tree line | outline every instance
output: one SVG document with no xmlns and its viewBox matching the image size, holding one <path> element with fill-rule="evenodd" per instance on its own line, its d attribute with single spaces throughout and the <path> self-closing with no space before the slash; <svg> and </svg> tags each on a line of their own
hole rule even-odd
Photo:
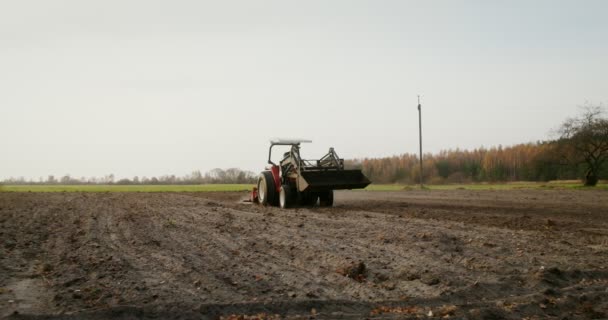
<svg viewBox="0 0 608 320">
<path fill-rule="evenodd" d="M 608 177 L 608 120 L 604 115 L 603 106 L 585 106 L 582 113 L 577 117 L 566 119 L 558 129 L 559 139 L 522 144 L 506 147 L 480 148 L 472 150 L 462 150 L 458 149 L 442 151 L 436 154 L 423 154 L 423 181 L 429 184 L 516 181 L 537 181 L 581 179 L 589 186 L 596 185 L 599 179 Z M 349 167 L 361 169 L 366 176 L 376 183 L 396 183 L 415 184 L 421 180 L 418 154 L 403 154 L 391 157 L 355 159 L 346 162 Z"/>
<path fill-rule="evenodd" d="M 506 147 L 480 148 L 472 150 L 462 150 L 458 149 L 441 151 L 436 154 L 426 153 L 423 157 L 423 181 L 430 184 L 512 181 L 543 181 L 561 179 L 574 179 L 579 176 L 578 169 L 561 165 L 548 159 L 551 151 L 554 147 L 551 142 L 537 142 Z M 373 183 L 397 183 L 414 184 L 420 182 L 420 174 L 419 159 L 417 154 L 403 154 L 390 157 L 357 159 L 348 161 L 347 165 L 351 168 L 359 168 Z"/>
<path fill-rule="evenodd" d="M 110 174 L 100 177 L 73 177 L 68 174 L 58 177 L 52 175 L 36 180 L 27 180 L 23 177 L 6 179 L 1 183 L 8 184 L 33 184 L 56 185 L 82 185 L 86 184 L 117 185 L 182 185 L 205 184 L 253 184 L 257 179 L 257 174 L 236 168 L 223 169 L 217 168 L 203 174 L 197 170 L 189 174 L 183 176 L 169 175 L 165 175 L 157 177 L 144 177 L 135 176 L 131 178 L 123 178 L 117 179 L 114 174 Z"/>
</svg>

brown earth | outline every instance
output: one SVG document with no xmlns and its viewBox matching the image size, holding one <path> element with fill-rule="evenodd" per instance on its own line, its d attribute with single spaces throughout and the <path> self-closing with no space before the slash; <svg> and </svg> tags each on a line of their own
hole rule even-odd
<svg viewBox="0 0 608 320">
<path fill-rule="evenodd" d="M 608 193 L 604 191 L 553 190 L 455 191 L 337 192 L 335 208 L 303 208 L 283 210 L 242 203 L 246 193 L 0 193 L 0 317 L 19 319 L 104 319 L 109 317 L 127 319 L 216 319 L 220 318 L 249 319 L 297 318 L 390 319 L 441 317 L 478 319 L 565 318 L 608 318 Z"/>
</svg>

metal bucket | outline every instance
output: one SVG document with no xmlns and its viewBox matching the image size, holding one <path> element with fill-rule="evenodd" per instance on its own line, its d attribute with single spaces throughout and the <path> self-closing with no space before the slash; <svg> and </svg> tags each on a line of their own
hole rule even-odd
<svg viewBox="0 0 608 320">
<path fill-rule="evenodd" d="M 362 189 L 369 185 L 371 182 L 368 178 L 364 176 L 361 170 L 318 170 L 313 171 L 302 171 L 299 180 L 299 188 L 301 192 L 316 191 L 321 191 L 345 189 Z"/>
</svg>

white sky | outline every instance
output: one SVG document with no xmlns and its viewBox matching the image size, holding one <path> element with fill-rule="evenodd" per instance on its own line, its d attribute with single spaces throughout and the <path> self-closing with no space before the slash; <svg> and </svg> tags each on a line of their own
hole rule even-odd
<svg viewBox="0 0 608 320">
<path fill-rule="evenodd" d="M 318 157 L 332 145 L 343 158 L 384 156 L 418 151 L 416 94 L 422 94 L 424 151 L 514 144 L 545 139 L 564 118 L 577 114 L 577 104 L 608 102 L 608 1 L 600 1 L 222 1 L 19 1 L 0 1 L 0 178 L 24 176 L 30 178 L 53 175 L 98 176 L 113 173 L 118 177 L 151 176 L 233 167 L 258 171 L 265 166 L 269 137 L 303 137 L 315 142 L 303 147 L 304 156 Z"/>
</svg>

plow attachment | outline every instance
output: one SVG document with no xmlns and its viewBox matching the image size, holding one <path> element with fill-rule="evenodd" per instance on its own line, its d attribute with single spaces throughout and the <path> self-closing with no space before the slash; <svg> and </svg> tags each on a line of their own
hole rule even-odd
<svg viewBox="0 0 608 320">
<path fill-rule="evenodd" d="M 361 170 L 318 170 L 313 171 L 302 171 L 298 179 L 300 192 L 337 190 L 344 189 L 362 189 L 369 185 L 371 182 L 368 178 L 364 176 Z"/>
</svg>

